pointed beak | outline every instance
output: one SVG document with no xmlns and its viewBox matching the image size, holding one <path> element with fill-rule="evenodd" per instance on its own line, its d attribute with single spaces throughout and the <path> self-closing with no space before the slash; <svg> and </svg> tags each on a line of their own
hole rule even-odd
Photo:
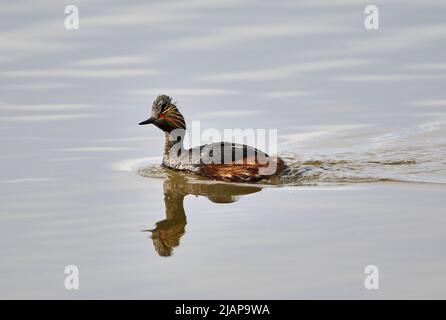
<svg viewBox="0 0 446 320">
<path fill-rule="evenodd" d="M 144 121 L 139 123 L 139 125 L 144 125 L 153 123 L 155 119 L 154 118 L 150 118 Z"/>
</svg>

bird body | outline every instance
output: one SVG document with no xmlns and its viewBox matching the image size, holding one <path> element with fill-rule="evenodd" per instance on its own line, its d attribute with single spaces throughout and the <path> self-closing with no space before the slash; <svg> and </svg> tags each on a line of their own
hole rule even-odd
<svg viewBox="0 0 446 320">
<path fill-rule="evenodd" d="M 227 142 L 212 143 L 189 149 L 184 148 L 183 143 L 186 127 L 184 118 L 176 106 L 168 96 L 160 95 L 155 100 L 153 104 L 151 116 L 148 120 L 141 122 L 140 125 L 149 124 L 154 124 L 165 132 L 165 143 L 162 164 L 170 169 L 194 173 L 201 176 L 216 180 L 239 182 L 255 182 L 278 174 L 283 171 L 285 164 L 279 157 L 271 157 L 259 150 L 249 146 L 245 145 Z"/>
</svg>

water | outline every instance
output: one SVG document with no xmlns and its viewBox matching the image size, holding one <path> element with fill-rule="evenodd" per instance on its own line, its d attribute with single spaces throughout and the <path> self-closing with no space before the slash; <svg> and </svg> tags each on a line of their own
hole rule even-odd
<svg viewBox="0 0 446 320">
<path fill-rule="evenodd" d="M 445 204 L 446 162 L 446 97 L 444 93 L 446 26 L 444 22 L 445 5 L 442 1 L 374 2 L 380 9 L 380 30 L 368 31 L 363 28 L 365 1 L 255 1 L 144 1 L 72 2 L 80 6 L 80 30 L 64 30 L 64 6 L 56 1 L 46 0 L 37 4 L 24 2 L 1 4 L 0 83 L 0 238 L 0 298 L 445 298 L 446 234 Z M 147 118 L 151 102 L 160 92 L 172 95 L 189 123 L 200 120 L 202 129 L 269 128 L 278 129 L 279 154 L 290 166 L 281 180 L 247 185 L 220 183 L 160 168 L 164 135 L 154 127 L 140 127 L 136 124 Z M 80 268 L 80 290 L 70 292 L 64 288 L 64 267 L 73 264 Z M 364 267 L 375 264 L 380 270 L 380 290 L 367 292 L 364 287 Z"/>
</svg>

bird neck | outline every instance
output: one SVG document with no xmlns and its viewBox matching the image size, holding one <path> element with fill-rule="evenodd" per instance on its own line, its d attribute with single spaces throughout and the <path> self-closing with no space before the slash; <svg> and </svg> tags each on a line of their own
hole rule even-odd
<svg viewBox="0 0 446 320">
<path fill-rule="evenodd" d="M 177 153 L 179 153 L 183 150 L 184 150 L 183 142 L 185 134 L 185 130 L 183 129 L 177 129 L 170 132 L 165 132 L 164 156 L 164 157 L 168 159 L 169 159 L 172 154 L 173 151 L 174 155 L 180 155 Z"/>
</svg>

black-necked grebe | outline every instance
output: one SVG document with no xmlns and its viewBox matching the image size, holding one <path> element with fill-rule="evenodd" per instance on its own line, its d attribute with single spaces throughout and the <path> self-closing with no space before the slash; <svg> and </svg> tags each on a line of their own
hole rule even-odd
<svg viewBox="0 0 446 320">
<path fill-rule="evenodd" d="M 186 126 L 184 118 L 170 97 L 163 95 L 159 95 L 154 101 L 150 118 L 140 123 L 140 125 L 153 124 L 165 132 L 165 143 L 162 164 L 171 169 L 195 173 L 198 175 L 217 180 L 240 182 L 255 182 L 280 174 L 283 170 L 285 166 L 284 161 L 278 157 L 270 157 L 265 153 L 250 146 L 228 142 L 213 143 L 190 149 L 184 149 L 183 142 L 185 134 Z"/>
</svg>

